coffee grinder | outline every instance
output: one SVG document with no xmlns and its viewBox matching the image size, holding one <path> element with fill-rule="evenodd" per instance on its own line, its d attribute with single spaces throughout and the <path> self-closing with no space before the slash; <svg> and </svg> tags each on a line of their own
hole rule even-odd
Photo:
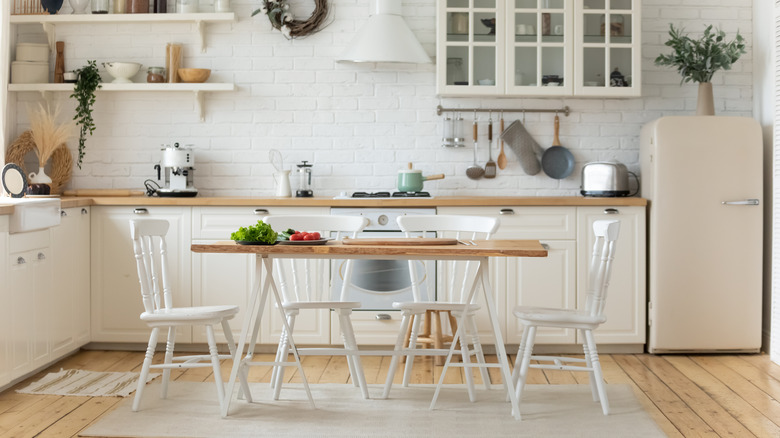
<svg viewBox="0 0 780 438">
<path fill-rule="evenodd" d="M 173 146 L 167 145 L 162 149 L 163 155 L 161 163 L 155 166 L 158 181 L 162 181 L 161 169 L 164 169 L 164 186 L 156 191 L 157 195 L 161 197 L 193 197 L 197 195 L 198 191 L 193 185 L 194 159 L 194 154 L 191 148 L 181 148 L 178 142 L 173 144 Z"/>
</svg>

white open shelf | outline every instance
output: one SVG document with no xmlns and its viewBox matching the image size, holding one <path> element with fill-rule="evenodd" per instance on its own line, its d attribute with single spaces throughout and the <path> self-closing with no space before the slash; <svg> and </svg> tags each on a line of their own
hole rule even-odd
<svg viewBox="0 0 780 438">
<path fill-rule="evenodd" d="M 204 96 L 206 92 L 210 92 L 231 91 L 235 90 L 235 84 L 231 83 L 101 83 L 101 87 L 96 92 L 126 91 L 179 92 L 193 92 L 197 105 L 197 111 L 202 122 L 205 117 Z M 40 92 L 45 99 L 48 92 L 72 92 L 74 88 L 73 84 L 65 83 L 61 84 L 57 83 L 42 83 L 40 84 L 8 84 L 8 91 L 13 92 Z"/>
</svg>

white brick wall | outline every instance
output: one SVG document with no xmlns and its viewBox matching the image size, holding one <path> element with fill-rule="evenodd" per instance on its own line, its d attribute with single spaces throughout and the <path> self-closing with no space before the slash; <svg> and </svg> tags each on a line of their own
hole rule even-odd
<svg viewBox="0 0 780 438">
<path fill-rule="evenodd" d="M 269 148 L 282 150 L 287 167 L 304 159 L 314 163 L 316 196 L 333 196 L 344 190 L 394 190 L 397 170 L 410 160 L 426 174 L 445 173 L 445 180 L 427 182 L 424 188 L 438 195 L 577 195 L 581 165 L 592 160 L 619 160 L 638 172 L 638 135 L 642 124 L 664 115 L 689 115 L 695 113 L 696 84 L 679 85 L 679 77 L 673 69 L 655 67 L 652 60 L 663 51 L 670 21 L 698 34 L 707 23 L 722 27 L 732 36 L 737 29 L 752 43 L 751 0 L 643 0 L 643 99 L 439 99 L 435 94 L 435 66 L 337 64 L 334 59 L 368 16 L 368 0 L 330 0 L 332 22 L 324 30 L 306 38 L 289 41 L 272 28 L 264 16 L 249 17 L 258 0 L 232 0 L 238 19 L 237 23 L 207 25 L 207 53 L 201 54 L 194 24 L 111 24 L 86 26 L 57 26 L 58 39 L 66 41 L 66 70 L 82 66 L 87 59 L 137 61 L 145 65 L 135 80 L 144 81 L 146 65 L 162 65 L 167 41 L 184 44 L 184 66 L 213 68 L 212 81 L 233 81 L 238 90 L 206 95 L 206 122 L 199 122 L 194 99 L 189 93 L 99 93 L 95 111 L 97 130 L 88 141 L 84 167 L 75 170 L 70 188 L 141 188 L 145 179 L 157 176 L 152 166 L 159 161 L 161 143 L 193 144 L 196 151 L 196 185 L 203 195 L 267 196 L 273 194 Z M 474 181 L 464 175 L 472 160 L 472 148 L 446 149 L 440 147 L 442 118 L 434 113 L 437 103 L 445 106 L 526 107 L 572 107 L 572 115 L 561 119 L 561 142 L 573 151 L 578 165 L 571 177 L 561 181 L 523 174 L 514 154 L 508 150 L 509 164 L 495 179 Z M 716 114 L 750 116 L 752 107 L 752 55 L 750 51 L 727 74 L 719 73 L 713 78 Z M 434 53 L 434 0 L 403 0 L 405 17 L 430 55 Z M 527 127 L 543 147 L 552 143 L 552 114 L 526 114 Z M 40 98 L 37 93 L 17 93 L 17 124 L 11 127 L 10 140 L 27 128 L 25 105 Z M 43 41 L 40 26 L 21 26 L 21 41 Z M 292 2 L 302 15 L 309 13 L 309 1 Z M 54 96 L 69 110 L 74 106 L 63 92 Z M 488 159 L 483 139 L 481 163 Z M 507 114 L 507 124 L 519 115 Z"/>
</svg>

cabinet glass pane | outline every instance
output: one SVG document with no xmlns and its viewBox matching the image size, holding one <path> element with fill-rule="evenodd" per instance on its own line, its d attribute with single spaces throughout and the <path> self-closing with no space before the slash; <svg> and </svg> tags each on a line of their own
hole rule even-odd
<svg viewBox="0 0 780 438">
<path fill-rule="evenodd" d="M 585 86 L 605 86 L 605 53 L 604 49 L 598 48 L 583 48 L 583 77 L 582 79 Z"/>
<path fill-rule="evenodd" d="M 469 5 L 469 0 L 447 0 L 447 7 L 450 8 L 467 8 Z"/>
<path fill-rule="evenodd" d="M 477 83 L 473 85 L 491 86 L 495 85 L 496 75 L 495 67 L 496 65 L 496 51 L 495 47 L 474 47 L 473 51 L 474 55 L 474 72 L 473 77 Z"/>
<path fill-rule="evenodd" d="M 541 0 L 541 6 L 546 9 L 563 9 L 564 7 L 564 0 Z"/>
<path fill-rule="evenodd" d="M 561 13 L 544 13 L 543 16 L 542 42 L 548 43 L 551 42 L 563 42 L 564 26 L 564 15 Z"/>
<path fill-rule="evenodd" d="M 585 14 L 583 18 L 583 42 L 588 43 L 605 43 L 605 35 L 601 31 L 601 26 L 605 19 L 605 14 Z"/>
<path fill-rule="evenodd" d="M 515 62 L 516 66 L 514 82 L 516 86 L 536 86 L 538 82 L 537 73 L 537 47 L 517 47 L 515 50 Z"/>
<path fill-rule="evenodd" d="M 548 86 L 563 85 L 563 81 L 566 79 L 563 75 L 564 67 L 564 51 L 563 47 L 542 47 L 542 84 Z"/>
<path fill-rule="evenodd" d="M 606 35 L 608 32 L 611 37 L 622 37 L 626 34 L 625 23 L 625 16 L 621 14 L 610 14 L 608 19 L 609 25 L 606 24 L 607 18 L 604 16 L 602 16 L 600 26 L 600 35 Z"/>
<path fill-rule="evenodd" d="M 463 42 L 468 41 L 469 27 L 469 17 L 467 12 L 449 12 L 447 15 L 447 41 L 452 41 L 456 42 L 459 41 Z"/>
<path fill-rule="evenodd" d="M 610 76 L 610 86 L 617 87 L 626 87 L 631 86 L 632 74 L 631 64 L 632 58 L 631 48 L 612 48 L 610 51 L 610 58 L 612 69 Z"/>
<path fill-rule="evenodd" d="M 615 43 L 632 44 L 632 16 L 629 14 L 612 14 L 610 19 L 612 23 L 611 28 L 611 35 L 610 42 Z"/>
<path fill-rule="evenodd" d="M 447 85 L 468 85 L 467 71 L 469 62 L 468 47 L 451 47 L 447 47 L 447 72 L 446 70 Z"/>
<path fill-rule="evenodd" d="M 536 8 L 538 0 L 515 0 L 515 8 L 521 9 L 522 8 Z"/>
<path fill-rule="evenodd" d="M 537 14 L 533 13 L 516 13 L 515 38 L 515 42 L 536 42 L 536 28 Z"/>
<path fill-rule="evenodd" d="M 473 28 L 474 28 L 474 42 L 496 42 L 495 29 L 497 21 L 495 13 L 474 13 L 475 21 Z"/>
<path fill-rule="evenodd" d="M 611 0 L 610 5 L 611 9 L 631 10 L 631 4 L 632 0 Z"/>
<path fill-rule="evenodd" d="M 474 0 L 474 7 L 477 8 L 496 8 L 496 0 Z"/>
<path fill-rule="evenodd" d="M 603 0 L 583 0 L 583 5 L 584 9 L 604 9 L 605 7 L 605 1 Z"/>
</svg>

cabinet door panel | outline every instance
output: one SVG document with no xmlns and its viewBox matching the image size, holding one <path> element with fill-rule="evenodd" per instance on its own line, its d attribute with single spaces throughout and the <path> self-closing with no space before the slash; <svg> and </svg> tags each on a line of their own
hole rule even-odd
<svg viewBox="0 0 780 438">
<path fill-rule="evenodd" d="M 9 314 L 10 344 L 11 378 L 18 377 L 32 370 L 33 357 L 32 344 L 31 340 L 35 329 L 35 319 L 31 316 L 36 314 L 35 301 L 31 292 L 34 274 L 31 260 L 33 252 L 10 253 L 7 286 L 9 293 Z"/>
<path fill-rule="evenodd" d="M 587 295 L 587 268 L 593 243 L 592 226 L 594 221 L 604 219 L 616 219 L 621 221 L 620 233 L 608 291 L 605 312 L 607 319 L 594 333 L 597 342 L 603 343 L 644 344 L 646 337 L 646 270 L 645 209 L 641 207 L 579 207 L 578 212 L 578 262 L 581 267 L 577 276 L 578 290 L 578 306 L 583 309 Z"/>
<path fill-rule="evenodd" d="M 191 216 L 189 207 L 143 207 L 144 214 L 136 214 L 133 207 L 93 207 L 93 222 L 91 243 L 92 279 L 92 340 L 98 342 L 147 342 L 150 330 L 138 317 L 143 311 L 136 266 L 130 234 L 129 220 L 139 218 L 156 218 L 168 220 L 171 226 L 166 237 L 169 264 L 172 272 L 172 285 L 174 305 L 178 307 L 190 306 L 192 302 L 191 285 Z M 182 326 L 177 332 L 177 342 L 191 342 L 191 328 Z"/>
<path fill-rule="evenodd" d="M 15 312 L 10 305 L 0 306 L 0 332 L 6 334 L 0 338 L 0 387 L 11 381 L 11 341 L 13 337 L 13 333 L 9 325 L 11 322 L 11 312 Z M 4 303 L 11 303 L 10 276 L 8 241 L 8 216 L 0 216 L 0 274 L 7 280 L 0 282 L 0 299 Z"/>
<path fill-rule="evenodd" d="M 523 327 L 512 312 L 516 305 L 576 309 L 576 241 L 541 240 L 548 249 L 548 258 L 522 258 L 512 259 L 508 262 L 507 277 L 507 343 L 520 343 Z M 575 342 L 575 332 L 570 329 L 539 328 L 536 337 L 536 344 L 570 344 Z"/>
</svg>

